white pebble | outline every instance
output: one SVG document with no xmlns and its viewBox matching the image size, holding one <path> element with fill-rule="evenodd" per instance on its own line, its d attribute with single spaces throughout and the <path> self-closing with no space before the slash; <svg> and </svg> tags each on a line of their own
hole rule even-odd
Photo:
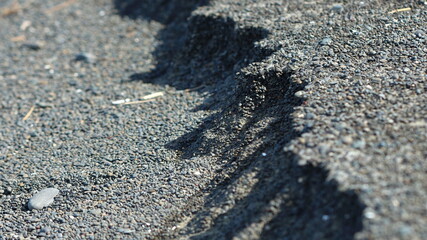
<svg viewBox="0 0 427 240">
<path fill-rule="evenodd" d="M 303 97 L 305 94 L 305 92 L 303 91 L 297 91 L 294 95 L 297 97 Z"/>
<path fill-rule="evenodd" d="M 75 61 L 80 61 L 90 63 L 94 63 L 96 62 L 97 58 L 94 54 L 90 53 L 80 53 L 75 56 Z"/>
<path fill-rule="evenodd" d="M 59 191 L 58 189 L 54 188 L 47 188 L 40 191 L 31 198 L 28 203 L 28 207 L 30 210 L 35 209 L 41 209 L 49 205 L 54 202 L 54 197 L 58 195 Z"/>
<path fill-rule="evenodd" d="M 332 39 L 329 37 L 327 37 L 323 39 L 319 42 L 319 45 L 323 46 L 328 45 L 332 42 Z"/>
<path fill-rule="evenodd" d="M 129 100 L 131 99 L 126 98 L 128 99 L 124 99 L 112 101 L 112 104 L 116 105 L 123 104 L 131 101 Z"/>
<path fill-rule="evenodd" d="M 124 228 L 118 228 L 118 232 L 126 234 L 131 234 L 135 232 L 135 230 Z"/>
<path fill-rule="evenodd" d="M 376 214 L 372 211 L 366 211 L 364 214 L 365 217 L 369 219 L 372 219 L 376 217 Z"/>
</svg>

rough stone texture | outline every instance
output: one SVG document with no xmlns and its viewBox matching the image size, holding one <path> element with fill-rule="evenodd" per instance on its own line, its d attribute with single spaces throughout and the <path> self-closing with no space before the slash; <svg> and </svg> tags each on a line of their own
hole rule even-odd
<svg viewBox="0 0 427 240">
<path fill-rule="evenodd" d="M 426 239 L 427 193 L 427 100 L 426 67 L 427 14 L 425 1 L 281 1 L 181 0 L 171 1 L 103 0 L 79 1 L 62 9 L 50 10 L 62 1 L 22 1 L 17 11 L 0 16 L 0 23 L 0 100 L 0 236 L 7 238 L 18 237 L 162 239 Z M 22 207 L 32 191 L 46 185 L 62 186 L 55 211 L 30 213 Z M 132 105 L 112 105 L 113 101 L 124 99 L 137 100 L 158 91 L 167 93 L 154 101 Z M 96 62 L 74 61 L 76 55 L 88 51 L 98 58 Z M 0 3 L 2 9 L 11 6 L 13 0 Z M 410 11 L 392 12 L 407 7 Z M 25 116 L 34 107 L 31 116 Z"/>
</svg>

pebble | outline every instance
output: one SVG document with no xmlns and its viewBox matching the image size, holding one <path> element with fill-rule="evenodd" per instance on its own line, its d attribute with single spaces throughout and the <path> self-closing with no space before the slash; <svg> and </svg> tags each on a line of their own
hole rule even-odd
<svg viewBox="0 0 427 240">
<path fill-rule="evenodd" d="M 364 214 L 365 217 L 369 219 L 374 219 L 376 216 L 375 212 L 367 210 Z"/>
<path fill-rule="evenodd" d="M 51 228 L 49 227 L 45 227 L 41 229 L 40 228 L 40 233 L 47 233 L 51 232 Z"/>
<path fill-rule="evenodd" d="M 342 12 L 343 10 L 343 6 L 339 4 L 334 5 L 331 9 L 333 11 L 338 12 Z"/>
<path fill-rule="evenodd" d="M 52 108 L 55 106 L 51 103 L 45 102 L 40 102 L 36 103 L 37 106 L 41 108 Z"/>
<path fill-rule="evenodd" d="M 30 199 L 28 203 L 28 207 L 30 210 L 35 209 L 41 209 L 49 205 L 54 202 L 54 197 L 58 195 L 59 191 L 58 189 L 54 188 L 47 188 L 42 190 L 36 194 Z"/>
<path fill-rule="evenodd" d="M 361 140 L 357 141 L 356 141 L 352 144 L 352 148 L 353 147 L 357 149 L 361 149 L 364 148 L 366 144 L 365 141 Z"/>
<path fill-rule="evenodd" d="M 26 48 L 32 50 L 37 51 L 41 49 L 41 45 L 36 43 L 25 43 L 21 45 L 22 48 Z"/>
<path fill-rule="evenodd" d="M 323 215 L 322 218 L 323 221 L 328 221 L 330 217 L 327 215 Z"/>
<path fill-rule="evenodd" d="M 399 229 L 399 232 L 402 237 L 405 237 L 411 234 L 412 232 L 412 228 L 409 226 L 403 225 L 405 226 L 401 226 Z"/>
<path fill-rule="evenodd" d="M 424 31 L 420 30 L 416 30 L 415 33 L 415 35 L 419 38 L 425 38 L 426 37 L 426 33 Z"/>
<path fill-rule="evenodd" d="M 100 215 L 102 212 L 102 210 L 100 209 L 92 209 L 94 210 L 90 210 L 90 213 L 96 216 Z"/>
<path fill-rule="evenodd" d="M 325 144 L 320 144 L 322 145 L 319 145 L 318 149 L 320 154 L 323 156 L 326 156 L 330 150 L 330 147 L 329 146 Z"/>
<path fill-rule="evenodd" d="M 305 115 L 305 119 L 309 119 L 308 120 L 316 118 L 314 117 L 316 116 L 312 113 L 310 112 Z"/>
<path fill-rule="evenodd" d="M 134 233 L 135 231 L 135 230 L 124 228 L 118 228 L 118 230 L 117 231 L 121 233 L 128 234 Z"/>
<path fill-rule="evenodd" d="M 353 140 L 351 136 L 345 136 L 342 138 L 342 142 L 346 144 L 350 144 L 353 143 Z"/>
<path fill-rule="evenodd" d="M 305 93 L 304 91 L 297 91 L 294 95 L 297 97 L 304 97 Z"/>
<path fill-rule="evenodd" d="M 319 42 L 319 45 L 323 46 L 328 45 L 331 43 L 332 43 L 332 39 L 329 37 L 327 37 L 323 39 Z"/>
<path fill-rule="evenodd" d="M 97 58 L 94 54 L 90 53 L 80 53 L 75 56 L 75 61 L 80 61 L 88 63 L 95 63 L 97 59 Z"/>
</svg>

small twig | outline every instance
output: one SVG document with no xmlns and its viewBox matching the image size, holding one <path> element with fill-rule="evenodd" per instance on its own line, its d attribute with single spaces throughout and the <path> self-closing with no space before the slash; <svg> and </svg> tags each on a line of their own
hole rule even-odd
<svg viewBox="0 0 427 240">
<path fill-rule="evenodd" d="M 118 100 L 112 101 L 112 104 L 117 105 L 123 105 L 136 104 L 148 102 L 154 100 L 154 98 L 156 98 L 164 95 L 164 92 L 156 92 L 142 97 L 140 98 L 144 100 L 138 101 L 130 101 L 130 99 L 129 98 L 125 99 Z"/>
<path fill-rule="evenodd" d="M 122 103 L 121 105 L 125 105 L 138 104 L 148 102 L 154 101 L 154 99 L 146 99 L 148 100 L 135 101 Z"/>
<path fill-rule="evenodd" d="M 26 40 L 26 39 L 25 35 L 21 35 L 14 37 L 10 38 L 11 41 L 14 42 L 21 42 Z"/>
<path fill-rule="evenodd" d="M 15 0 L 11 5 L 2 9 L 0 9 L 0 17 L 5 17 L 10 15 L 17 14 L 21 11 L 29 7 L 30 7 L 34 0 L 28 0 L 21 4 L 17 1 Z"/>
<path fill-rule="evenodd" d="M 75 3 L 76 2 L 78 1 L 76 0 L 68 0 L 66 1 L 61 3 L 50 8 L 45 11 L 46 14 L 49 14 L 67 7 Z"/>
<path fill-rule="evenodd" d="M 3 17 L 11 15 L 16 14 L 22 9 L 22 7 L 19 3 L 18 1 L 14 1 L 10 6 L 2 9 L 0 16 Z"/>
<path fill-rule="evenodd" d="M 130 102 L 130 99 L 120 99 L 122 100 L 118 100 L 112 101 L 112 104 L 116 105 L 120 105 L 125 103 Z"/>
<path fill-rule="evenodd" d="M 31 115 L 35 108 L 35 105 L 33 105 L 26 115 L 24 117 L 22 120 L 22 121 L 26 121 Z"/>
<path fill-rule="evenodd" d="M 151 94 L 141 97 L 143 98 L 140 98 L 146 100 L 162 96 L 164 95 L 164 92 L 156 92 Z"/>
<path fill-rule="evenodd" d="M 398 9 L 388 12 L 390 14 L 398 12 L 409 11 L 412 9 L 410 8 L 400 8 L 402 9 Z"/>
</svg>

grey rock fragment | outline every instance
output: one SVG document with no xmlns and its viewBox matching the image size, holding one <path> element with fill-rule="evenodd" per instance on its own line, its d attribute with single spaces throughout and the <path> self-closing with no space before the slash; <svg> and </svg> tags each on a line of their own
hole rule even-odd
<svg viewBox="0 0 427 240">
<path fill-rule="evenodd" d="M 364 148 L 366 144 L 365 141 L 361 140 L 357 141 L 356 141 L 352 144 L 352 148 L 353 147 L 357 149 L 362 149 Z"/>
<path fill-rule="evenodd" d="M 415 32 L 415 36 L 419 38 L 426 38 L 427 34 L 422 30 L 416 30 Z"/>
<path fill-rule="evenodd" d="M 51 103 L 45 102 L 40 102 L 36 103 L 37 106 L 41 108 L 52 108 L 55 106 Z"/>
<path fill-rule="evenodd" d="M 40 50 L 42 46 L 40 45 L 42 44 L 34 43 L 25 43 L 21 45 L 21 48 L 24 48 L 29 49 L 35 51 L 36 51 Z"/>
<path fill-rule="evenodd" d="M 305 96 L 305 92 L 303 91 L 297 91 L 294 95 L 297 97 L 301 98 Z"/>
<path fill-rule="evenodd" d="M 333 11 L 338 12 L 342 12 L 344 8 L 343 7 L 341 4 L 336 4 L 330 9 Z"/>
<path fill-rule="evenodd" d="M 47 233 L 51 232 L 51 228 L 49 227 L 45 227 L 41 229 L 40 228 L 40 233 Z"/>
<path fill-rule="evenodd" d="M 49 205 L 54 202 L 54 197 L 58 195 L 59 191 L 58 189 L 54 188 L 47 188 L 40 191 L 31 198 L 28 203 L 28 207 L 30 210 L 35 209 L 41 209 Z"/>
<path fill-rule="evenodd" d="M 97 59 L 97 58 L 94 54 L 90 53 L 80 53 L 75 56 L 75 61 L 80 61 L 88 63 L 95 63 Z"/>
<path fill-rule="evenodd" d="M 319 45 L 323 46 L 328 45 L 331 43 L 332 43 L 332 39 L 329 37 L 327 37 L 323 39 L 319 42 Z"/>
<path fill-rule="evenodd" d="M 135 232 L 135 230 L 124 228 L 118 228 L 117 231 L 124 234 L 131 234 Z"/>
<path fill-rule="evenodd" d="M 90 210 L 89 212 L 94 215 L 97 216 L 101 214 L 102 212 L 102 210 L 100 209 L 92 209 L 94 210 Z"/>
</svg>

